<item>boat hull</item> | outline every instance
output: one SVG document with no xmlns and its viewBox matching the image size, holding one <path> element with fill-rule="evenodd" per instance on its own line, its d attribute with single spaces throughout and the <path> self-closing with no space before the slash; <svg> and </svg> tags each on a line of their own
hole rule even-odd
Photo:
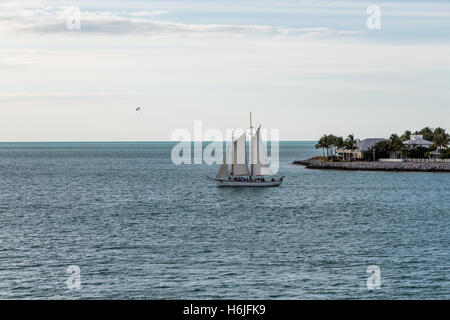
<svg viewBox="0 0 450 320">
<path fill-rule="evenodd" d="M 278 186 L 283 182 L 281 181 L 232 181 L 220 180 L 216 180 L 217 185 L 220 187 L 273 187 Z"/>
</svg>

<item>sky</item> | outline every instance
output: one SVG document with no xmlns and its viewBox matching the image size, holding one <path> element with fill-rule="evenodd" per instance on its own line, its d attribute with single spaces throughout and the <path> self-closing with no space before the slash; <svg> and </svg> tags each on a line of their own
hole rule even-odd
<svg viewBox="0 0 450 320">
<path fill-rule="evenodd" d="M 252 111 L 254 124 L 259 124 L 268 129 L 279 129 L 281 140 L 316 140 L 323 134 L 347 135 L 351 133 L 360 138 L 383 137 L 428 126 L 450 128 L 450 1 L 295 1 L 291 0 L 225 1 L 166 1 L 122 0 L 94 1 L 1 0 L 0 8 L 0 141 L 168 141 L 175 129 L 184 128 L 193 132 L 193 121 L 202 121 L 204 129 L 223 129 L 248 127 L 248 111 Z M 380 28 L 368 28 L 367 21 L 371 15 L 366 9 L 375 4 L 380 10 Z"/>
</svg>

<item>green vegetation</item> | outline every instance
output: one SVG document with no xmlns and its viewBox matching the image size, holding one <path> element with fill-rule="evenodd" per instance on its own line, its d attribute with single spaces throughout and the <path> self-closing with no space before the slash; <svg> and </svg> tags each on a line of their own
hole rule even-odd
<svg viewBox="0 0 450 320">
<path fill-rule="evenodd" d="M 405 131 L 403 135 L 399 136 L 396 134 L 392 134 L 388 140 L 381 141 L 373 147 L 370 153 L 375 152 L 376 159 L 383 158 L 387 158 L 392 154 L 394 154 L 396 158 L 413 158 L 411 159 L 429 158 L 432 152 L 440 148 L 440 157 L 443 159 L 448 159 L 448 145 L 450 141 L 450 136 L 445 129 L 439 127 L 435 129 L 428 127 L 422 129 L 413 133 L 409 130 Z M 418 146 L 414 148 L 410 148 L 402 143 L 405 141 L 410 140 L 412 134 L 417 135 L 423 135 L 423 139 L 434 143 L 430 148 L 426 148 Z"/>
<path fill-rule="evenodd" d="M 371 155 L 374 154 L 376 159 L 383 158 L 390 158 L 391 154 L 395 155 L 395 158 L 407 157 L 409 150 L 408 146 L 404 145 L 403 142 L 409 139 L 405 131 L 405 134 L 400 137 L 396 134 L 392 134 L 389 139 L 378 142 L 375 146 L 371 148 L 370 152 L 367 153 Z"/>
<path fill-rule="evenodd" d="M 325 158 L 325 149 L 326 151 L 326 156 L 328 159 L 330 149 L 332 149 L 334 142 L 336 137 L 332 135 L 323 135 L 315 146 L 316 149 L 322 149 L 323 155 Z"/>
<path fill-rule="evenodd" d="M 440 151 L 440 158 L 443 159 L 450 159 L 450 148 L 447 148 Z"/>
<path fill-rule="evenodd" d="M 439 147 L 443 147 L 446 148 L 450 141 L 450 136 L 446 131 L 445 129 L 439 127 L 435 129 L 433 129 L 429 127 L 426 127 L 419 131 L 417 131 L 413 134 L 423 135 L 423 138 L 434 143 L 433 147 L 435 149 Z"/>
<path fill-rule="evenodd" d="M 336 152 L 336 149 L 343 148 L 347 146 L 347 140 L 344 141 L 343 137 L 341 137 L 335 136 L 331 134 L 329 135 L 323 135 L 315 146 L 316 149 L 322 149 L 323 153 L 323 157 L 325 157 L 325 149 L 326 151 L 326 158 L 334 157 Z M 352 142 L 354 142 L 354 148 L 356 148 L 356 142 L 354 138 L 352 134 Z"/>
<path fill-rule="evenodd" d="M 325 157 L 328 159 L 333 159 L 336 155 L 336 150 L 341 148 L 350 150 L 354 151 L 357 147 L 357 141 L 352 133 L 344 141 L 344 138 L 340 136 L 336 136 L 331 134 L 329 135 L 323 135 L 315 146 L 316 149 L 322 149 L 323 153 L 323 157 Z M 326 155 L 324 154 L 326 150 Z"/>
<path fill-rule="evenodd" d="M 344 148 L 353 151 L 357 148 L 357 141 L 355 139 L 353 134 L 350 134 L 347 138 L 344 143 Z"/>
<path fill-rule="evenodd" d="M 426 127 L 413 133 L 407 129 L 400 137 L 398 134 L 393 134 L 387 139 L 379 142 L 368 151 L 363 153 L 363 160 L 372 160 L 382 158 L 389 158 L 393 156 L 396 158 L 429 158 L 433 152 L 438 150 L 441 159 L 450 159 L 450 149 L 448 146 L 450 142 L 450 136 L 445 129 L 439 127 L 434 129 L 429 127 Z M 357 147 L 357 140 L 352 133 L 345 139 L 341 137 L 330 134 L 328 135 L 323 135 L 315 146 L 316 149 L 322 149 L 323 157 L 327 159 L 335 159 L 337 149 L 344 149 L 354 151 Z M 412 135 L 422 135 L 424 140 L 433 142 L 433 145 L 429 148 L 417 146 L 412 148 L 404 144 L 405 141 L 410 140 Z"/>
</svg>

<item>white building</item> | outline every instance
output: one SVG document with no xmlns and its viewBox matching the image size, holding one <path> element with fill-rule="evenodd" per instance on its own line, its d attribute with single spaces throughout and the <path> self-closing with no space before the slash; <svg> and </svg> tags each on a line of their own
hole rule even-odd
<svg viewBox="0 0 450 320">
<path fill-rule="evenodd" d="M 346 160 L 355 159 L 362 159 L 364 155 L 364 153 L 370 151 L 371 148 L 377 143 L 386 139 L 378 138 L 366 138 L 368 139 L 359 140 L 356 142 L 356 146 L 355 150 L 345 149 L 336 149 L 337 157 L 340 159 Z"/>
<path fill-rule="evenodd" d="M 411 148 L 422 147 L 426 148 L 430 148 L 434 143 L 423 139 L 423 135 L 411 135 L 410 140 L 404 141 L 403 144 L 407 145 Z"/>
<path fill-rule="evenodd" d="M 435 149 L 437 150 L 432 151 L 430 154 L 432 158 L 439 158 L 441 154 L 441 151 L 447 149 L 445 148 L 450 148 L 450 142 L 447 146 L 441 147 L 443 146 L 439 146 Z"/>
</svg>

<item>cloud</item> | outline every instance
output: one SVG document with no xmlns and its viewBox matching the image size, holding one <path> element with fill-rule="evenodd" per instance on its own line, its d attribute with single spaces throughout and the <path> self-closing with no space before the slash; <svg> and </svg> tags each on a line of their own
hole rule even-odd
<svg viewBox="0 0 450 320">
<path fill-rule="evenodd" d="M 142 94 L 121 92 L 107 93 L 102 92 L 98 93 L 92 92 L 29 92 L 17 92 L 15 93 L 6 93 L 0 94 L 0 101 L 6 102 L 7 101 L 21 101 L 26 100 L 32 101 L 43 100 L 47 101 L 56 100 L 61 100 L 66 101 L 69 99 L 72 101 L 76 100 L 97 99 L 111 99 L 139 97 L 148 97 L 150 94 Z"/>
<path fill-rule="evenodd" d="M 168 11 L 164 10 L 156 10 L 152 11 L 137 11 L 128 13 L 130 16 L 135 17 L 143 17 L 156 16 L 168 14 Z M 127 14 L 127 12 L 125 12 L 123 13 Z"/>
<path fill-rule="evenodd" d="M 159 20 L 155 20 L 155 17 L 167 14 L 166 10 L 144 11 L 80 11 L 79 7 L 69 6 L 49 6 L 42 5 L 34 6 L 13 5 L 7 2 L 0 13 L 0 27 L 8 33 L 30 33 L 53 34 L 63 33 L 67 35 L 71 33 L 92 34 L 101 34 L 118 35 L 129 34 L 149 36 L 194 36 L 205 37 L 216 36 L 237 37 L 260 36 L 301 36 L 305 37 L 354 35 L 365 31 L 353 31 L 348 33 L 344 30 L 334 30 L 327 27 L 287 28 L 289 27 L 262 25 L 226 24 L 191 24 Z M 73 30 L 67 26 L 74 20 L 78 20 L 80 28 Z"/>
<path fill-rule="evenodd" d="M 45 54 L 50 54 L 51 52 L 43 50 L 35 49 L 0 49 L 0 68 L 22 67 L 25 66 L 30 65 L 37 62 L 40 55 Z"/>
</svg>

